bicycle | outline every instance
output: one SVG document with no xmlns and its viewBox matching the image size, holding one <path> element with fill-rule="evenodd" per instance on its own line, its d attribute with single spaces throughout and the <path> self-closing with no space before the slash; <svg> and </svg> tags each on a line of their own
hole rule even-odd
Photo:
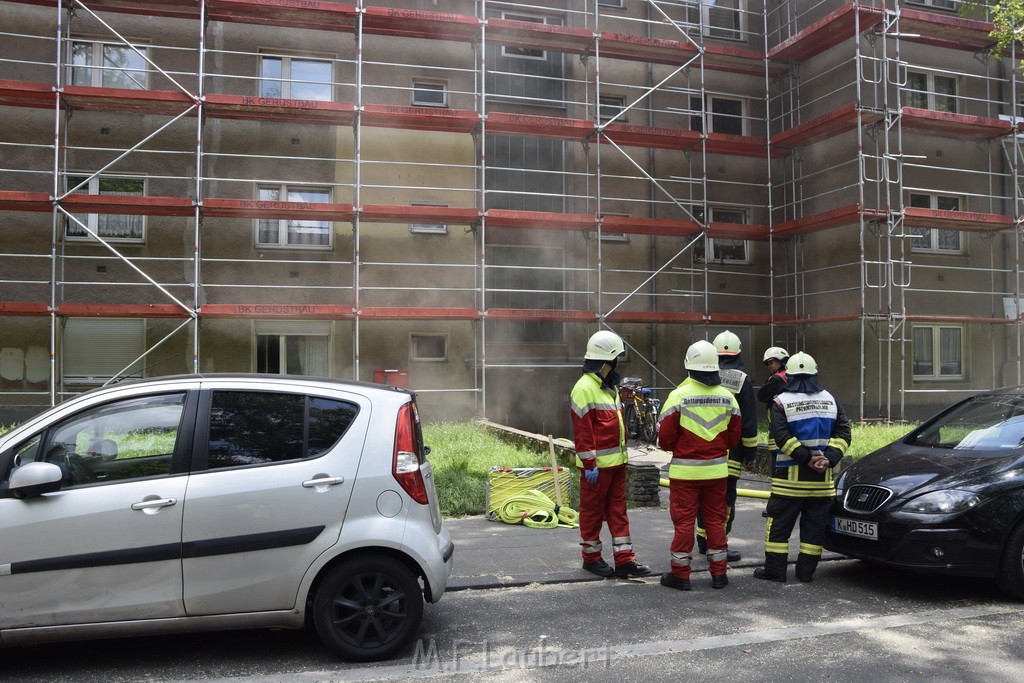
<svg viewBox="0 0 1024 683">
<path fill-rule="evenodd" d="M 620 399 L 623 404 L 623 415 L 626 428 L 627 439 L 638 439 L 648 443 L 655 444 L 657 436 L 657 421 L 660 410 L 660 400 L 654 397 L 653 392 L 650 388 L 644 387 L 641 379 L 633 377 L 622 378 L 619 387 Z"/>
</svg>

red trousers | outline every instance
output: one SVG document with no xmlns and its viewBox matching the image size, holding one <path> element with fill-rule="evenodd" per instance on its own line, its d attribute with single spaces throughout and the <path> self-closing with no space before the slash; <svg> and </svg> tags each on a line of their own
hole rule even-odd
<svg viewBox="0 0 1024 683">
<path fill-rule="evenodd" d="M 727 547 L 726 524 L 728 515 L 727 492 L 727 478 L 704 480 L 670 479 L 670 514 L 674 527 L 674 536 L 670 546 L 671 556 L 670 567 L 673 575 L 682 579 L 689 579 L 691 570 L 690 563 L 694 542 L 694 530 L 696 517 L 699 509 L 703 518 L 707 535 L 709 568 L 712 575 L 725 575 L 727 568 Z"/>
<path fill-rule="evenodd" d="M 599 561 L 602 555 L 602 546 L 600 538 L 603 523 L 607 522 L 612 537 L 613 559 L 616 567 L 635 561 L 630 535 L 626 501 L 626 469 L 625 464 L 613 467 L 600 469 L 597 483 L 592 485 L 587 482 L 580 468 L 580 499 L 579 520 L 583 563 L 589 563 Z"/>
</svg>

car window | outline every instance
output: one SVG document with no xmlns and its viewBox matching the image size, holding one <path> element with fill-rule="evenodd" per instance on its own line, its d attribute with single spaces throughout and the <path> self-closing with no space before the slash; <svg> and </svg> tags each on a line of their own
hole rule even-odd
<svg viewBox="0 0 1024 683">
<path fill-rule="evenodd" d="M 211 401 L 207 468 L 211 469 L 292 461 L 322 455 L 342 437 L 358 412 L 358 406 L 347 402 L 287 393 L 214 390 Z"/>
<path fill-rule="evenodd" d="M 35 458 L 56 464 L 64 474 L 64 486 L 68 487 L 169 474 L 184 410 L 185 393 L 174 393 L 115 401 L 75 415 L 51 428 L 44 454 Z M 17 454 L 16 459 L 23 464 L 32 452 L 27 443 L 25 451 Z"/>
<path fill-rule="evenodd" d="M 949 412 L 926 424 L 908 437 L 907 442 L 914 445 L 928 446 L 966 451 L 972 450 L 983 451 L 1016 449 L 1024 447 L 1024 400 L 1016 396 L 986 396 L 957 406 Z"/>
</svg>

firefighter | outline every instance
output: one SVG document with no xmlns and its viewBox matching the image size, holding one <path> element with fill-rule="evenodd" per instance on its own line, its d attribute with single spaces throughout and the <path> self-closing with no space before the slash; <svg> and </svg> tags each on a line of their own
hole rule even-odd
<svg viewBox="0 0 1024 683">
<path fill-rule="evenodd" d="M 691 553 L 693 548 L 695 519 L 699 510 L 704 517 L 708 547 L 707 554 L 713 589 L 721 589 L 727 585 L 727 538 L 726 534 L 727 502 L 728 454 L 741 441 L 741 421 L 739 405 L 733 393 L 721 385 L 717 350 L 711 343 L 703 340 L 690 345 L 683 361 L 688 376 L 668 397 L 659 418 L 659 446 L 672 454 L 669 470 L 670 490 L 670 515 L 675 529 L 671 547 L 670 571 L 662 575 L 660 582 L 663 586 L 690 591 Z"/>
<path fill-rule="evenodd" d="M 737 335 L 728 330 L 716 336 L 713 342 L 718 355 L 720 383 L 736 396 L 741 411 L 741 443 L 730 451 L 728 463 L 727 496 L 727 513 L 726 534 L 730 533 L 735 515 L 738 480 L 743 469 L 751 472 L 756 465 L 757 443 L 757 406 L 752 382 L 746 372 L 741 356 L 741 342 Z M 698 550 L 705 554 L 708 548 L 702 513 L 698 509 L 696 530 Z M 732 562 L 741 561 L 741 552 L 730 549 L 727 553 L 727 561 Z"/>
<path fill-rule="evenodd" d="M 781 582 L 786 582 L 789 538 L 798 518 L 800 523 L 800 547 L 795 572 L 800 581 L 811 582 L 821 555 L 829 507 L 835 494 L 832 470 L 841 460 L 851 442 L 850 423 L 838 401 L 817 383 L 817 364 L 810 355 L 800 352 L 793 355 L 788 361 L 788 380 L 783 390 L 775 397 L 771 410 L 769 435 L 777 447 L 774 457 L 770 496 L 766 508 L 767 517 L 764 567 L 755 569 L 755 578 Z"/>
<path fill-rule="evenodd" d="M 784 388 L 788 379 L 786 372 L 786 366 L 789 356 L 785 349 L 776 345 L 765 350 L 763 361 L 771 373 L 757 392 L 757 400 L 766 405 L 770 419 L 771 407 L 774 399 Z"/>
<path fill-rule="evenodd" d="M 583 569 L 603 577 L 615 576 L 621 578 L 650 575 L 650 568 L 637 563 L 632 546 L 626 504 L 626 465 L 627 459 L 625 429 L 618 391 L 619 375 L 615 370 L 618 356 L 624 352 L 624 343 L 619 336 L 603 329 L 590 337 L 584 358 L 583 373 L 571 392 L 571 415 L 576 453 L 576 464 L 580 471 L 580 498 L 579 523 L 581 538 Z M 603 522 L 607 522 L 612 539 L 614 569 L 603 559 L 600 535 Z"/>
</svg>

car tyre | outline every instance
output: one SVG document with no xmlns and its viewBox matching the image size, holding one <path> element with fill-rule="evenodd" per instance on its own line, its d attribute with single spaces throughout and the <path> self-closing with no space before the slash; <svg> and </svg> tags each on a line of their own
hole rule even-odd
<svg viewBox="0 0 1024 683">
<path fill-rule="evenodd" d="M 329 571 L 315 591 L 313 602 L 313 621 L 319 639 L 336 654 L 347 661 L 371 661 L 389 658 L 406 647 L 417 633 L 423 615 L 423 594 L 415 574 L 401 561 L 382 555 L 370 555 L 346 560 Z"/>
<path fill-rule="evenodd" d="M 1008 595 L 1018 599 L 1024 599 L 1024 521 L 1016 526 L 1010 534 L 1005 545 L 1000 568 L 997 577 L 997 584 L 1002 591 Z"/>
</svg>

